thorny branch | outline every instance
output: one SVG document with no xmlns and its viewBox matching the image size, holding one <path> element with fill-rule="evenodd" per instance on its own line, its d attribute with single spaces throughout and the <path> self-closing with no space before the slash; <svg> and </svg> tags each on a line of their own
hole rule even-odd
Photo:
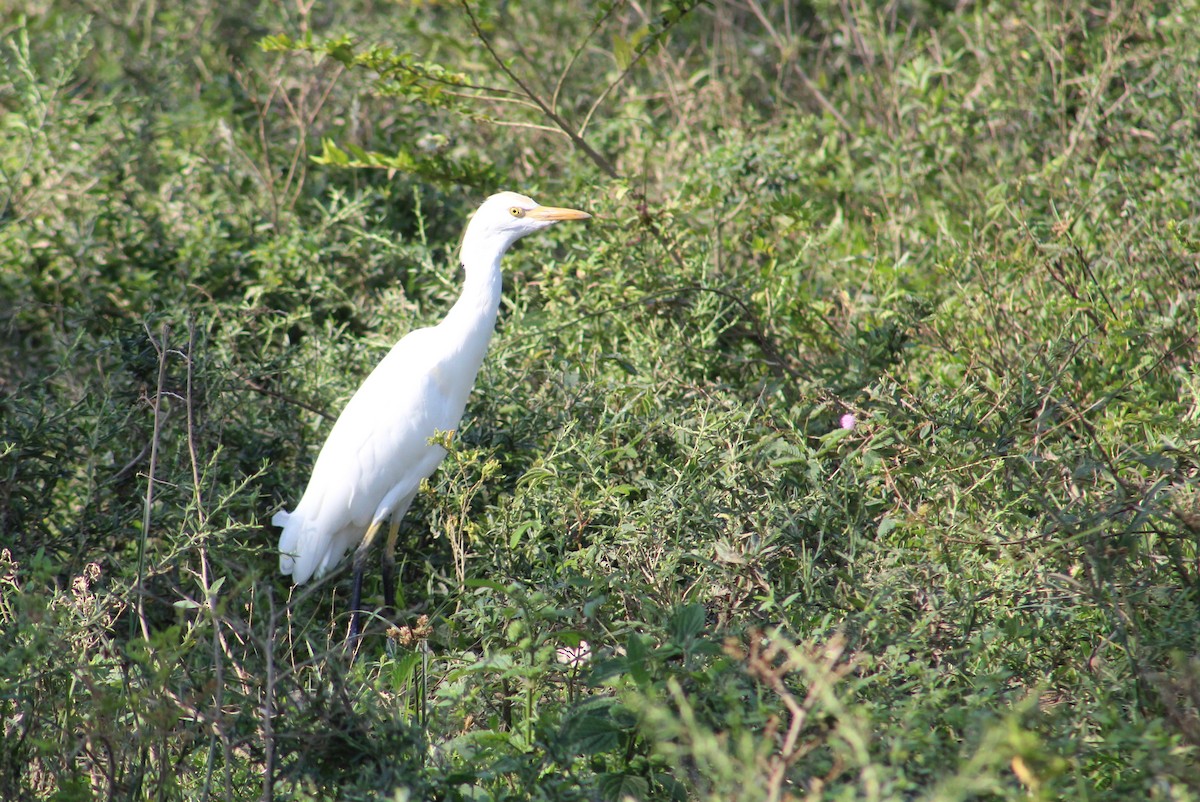
<svg viewBox="0 0 1200 802">
<path fill-rule="evenodd" d="M 632 70 L 668 31 L 699 4 L 695 3 L 680 8 L 679 17 L 641 45 L 621 74 L 602 91 L 589 109 L 581 126 L 577 129 L 557 110 L 557 102 L 566 74 L 575 64 L 578 52 L 573 56 L 556 83 L 552 97 L 548 102 L 501 57 L 484 31 L 469 0 L 459 0 L 475 35 L 496 65 L 544 115 L 604 173 L 616 181 L 623 178 L 613 163 L 591 146 L 584 136 L 584 132 L 596 111 L 614 88 L 623 82 Z M 798 380 L 799 376 L 794 366 L 785 359 L 756 312 L 744 299 L 726 290 L 706 288 L 725 297 L 739 307 L 746 323 L 745 336 L 753 342 L 763 354 L 766 363 L 778 376 Z M 660 226 L 648 211 L 648 201 L 643 192 L 635 190 L 629 195 L 637 204 L 640 221 L 679 268 L 684 260 Z M 602 19 L 589 31 L 587 39 L 594 35 Z"/>
<path fill-rule="evenodd" d="M 744 652 L 738 644 L 727 644 L 726 651 L 744 659 L 747 673 L 771 689 L 787 709 L 788 721 L 787 729 L 777 750 L 767 758 L 768 786 L 767 799 L 773 802 L 783 799 L 783 789 L 789 767 L 813 749 L 820 741 L 800 739 L 813 711 L 836 682 L 853 670 L 853 660 L 843 661 L 846 644 L 843 638 L 836 637 L 826 644 L 804 651 L 793 644 L 755 632 L 749 638 L 748 651 Z M 788 677 L 798 672 L 803 674 L 808 684 L 807 692 L 801 701 L 789 686 L 795 682 Z M 836 765 L 824 780 L 817 778 L 814 782 L 827 782 L 841 769 Z M 776 720 L 774 726 L 777 732 L 779 724 Z"/>
</svg>

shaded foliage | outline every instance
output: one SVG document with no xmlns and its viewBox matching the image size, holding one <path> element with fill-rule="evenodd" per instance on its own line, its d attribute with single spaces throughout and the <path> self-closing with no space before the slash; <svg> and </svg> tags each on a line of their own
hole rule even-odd
<svg viewBox="0 0 1200 802">
<path fill-rule="evenodd" d="M 649 14 L 635 5 L 200 3 L 26 3 L 0 14 L 0 572 L 0 797 L 61 799 L 835 799 L 1195 799 L 1200 742 L 1197 271 L 1196 7 L 1027 4 L 673 2 Z M 344 652 L 346 576 L 295 589 L 276 575 L 271 512 L 295 501 L 333 416 L 395 339 L 440 317 L 456 297 L 455 249 L 466 214 L 499 185 L 594 212 L 589 225 L 552 230 L 508 255 L 501 320 L 461 431 L 402 527 L 400 612 L 376 617 L 357 659 Z"/>
</svg>

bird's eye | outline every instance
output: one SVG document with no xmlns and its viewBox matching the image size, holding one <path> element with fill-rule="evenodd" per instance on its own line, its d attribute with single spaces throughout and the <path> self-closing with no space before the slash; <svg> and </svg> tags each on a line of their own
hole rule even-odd
<svg viewBox="0 0 1200 802">
<path fill-rule="evenodd" d="M 518 218 L 525 216 L 525 210 L 519 207 L 514 206 L 509 209 L 511 215 Z"/>
</svg>

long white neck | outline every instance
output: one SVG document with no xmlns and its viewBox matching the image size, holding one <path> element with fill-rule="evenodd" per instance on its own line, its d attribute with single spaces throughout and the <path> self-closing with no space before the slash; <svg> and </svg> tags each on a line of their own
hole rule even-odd
<svg viewBox="0 0 1200 802">
<path fill-rule="evenodd" d="M 469 230 L 462 246 L 462 263 L 466 274 L 461 295 L 438 327 L 461 356 L 454 367 L 467 375 L 468 383 L 472 381 L 483 360 L 495 326 L 502 289 L 501 259 L 510 243 L 490 238 L 474 238 Z"/>
</svg>

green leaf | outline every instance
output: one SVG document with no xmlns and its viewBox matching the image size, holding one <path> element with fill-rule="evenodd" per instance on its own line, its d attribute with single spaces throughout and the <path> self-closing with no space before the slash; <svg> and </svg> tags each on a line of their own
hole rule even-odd
<svg viewBox="0 0 1200 802">
<path fill-rule="evenodd" d="M 619 69 L 623 71 L 628 69 L 638 54 L 638 49 L 640 45 L 650 33 L 650 28 L 646 25 L 631 33 L 628 39 L 617 35 L 613 35 L 613 56 Z"/>
<path fill-rule="evenodd" d="M 672 641 L 681 646 L 689 643 L 706 630 L 706 611 L 703 605 L 697 603 L 693 603 L 677 609 L 673 614 L 668 625 L 668 632 Z"/>
<path fill-rule="evenodd" d="M 579 755 L 594 755 L 614 749 L 619 745 L 621 733 L 625 730 L 608 715 L 601 713 L 589 713 L 571 720 L 565 734 L 568 752 Z"/>
<path fill-rule="evenodd" d="M 355 66 L 356 60 L 356 56 L 353 45 L 348 36 L 324 43 L 324 52 L 337 61 L 347 67 Z"/>
<path fill-rule="evenodd" d="M 649 783 L 645 778 L 629 774 L 609 772 L 599 775 L 597 785 L 602 799 L 612 802 L 619 802 L 628 798 L 638 800 L 645 799 L 649 793 Z"/>
<path fill-rule="evenodd" d="M 634 55 L 634 48 L 630 41 L 620 36 L 614 35 L 612 43 L 614 59 L 619 69 L 626 70 L 631 63 Z"/>
<path fill-rule="evenodd" d="M 644 687 L 650 682 L 650 674 L 646 666 L 648 650 L 642 637 L 638 633 L 634 632 L 629 635 L 626 644 L 626 664 L 630 676 L 639 687 Z"/>
<path fill-rule="evenodd" d="M 283 52 L 295 50 L 299 47 L 296 42 L 286 34 L 281 33 L 265 36 L 259 42 L 259 47 L 266 52 Z"/>
<path fill-rule="evenodd" d="M 348 166 L 350 162 L 349 155 L 338 147 L 330 138 L 322 138 L 322 152 L 320 156 L 313 157 L 314 163 L 338 166 Z"/>
<path fill-rule="evenodd" d="M 465 587 L 472 588 L 489 589 L 501 594 L 508 595 L 508 588 L 500 582 L 484 578 L 466 578 L 463 583 Z"/>
</svg>

